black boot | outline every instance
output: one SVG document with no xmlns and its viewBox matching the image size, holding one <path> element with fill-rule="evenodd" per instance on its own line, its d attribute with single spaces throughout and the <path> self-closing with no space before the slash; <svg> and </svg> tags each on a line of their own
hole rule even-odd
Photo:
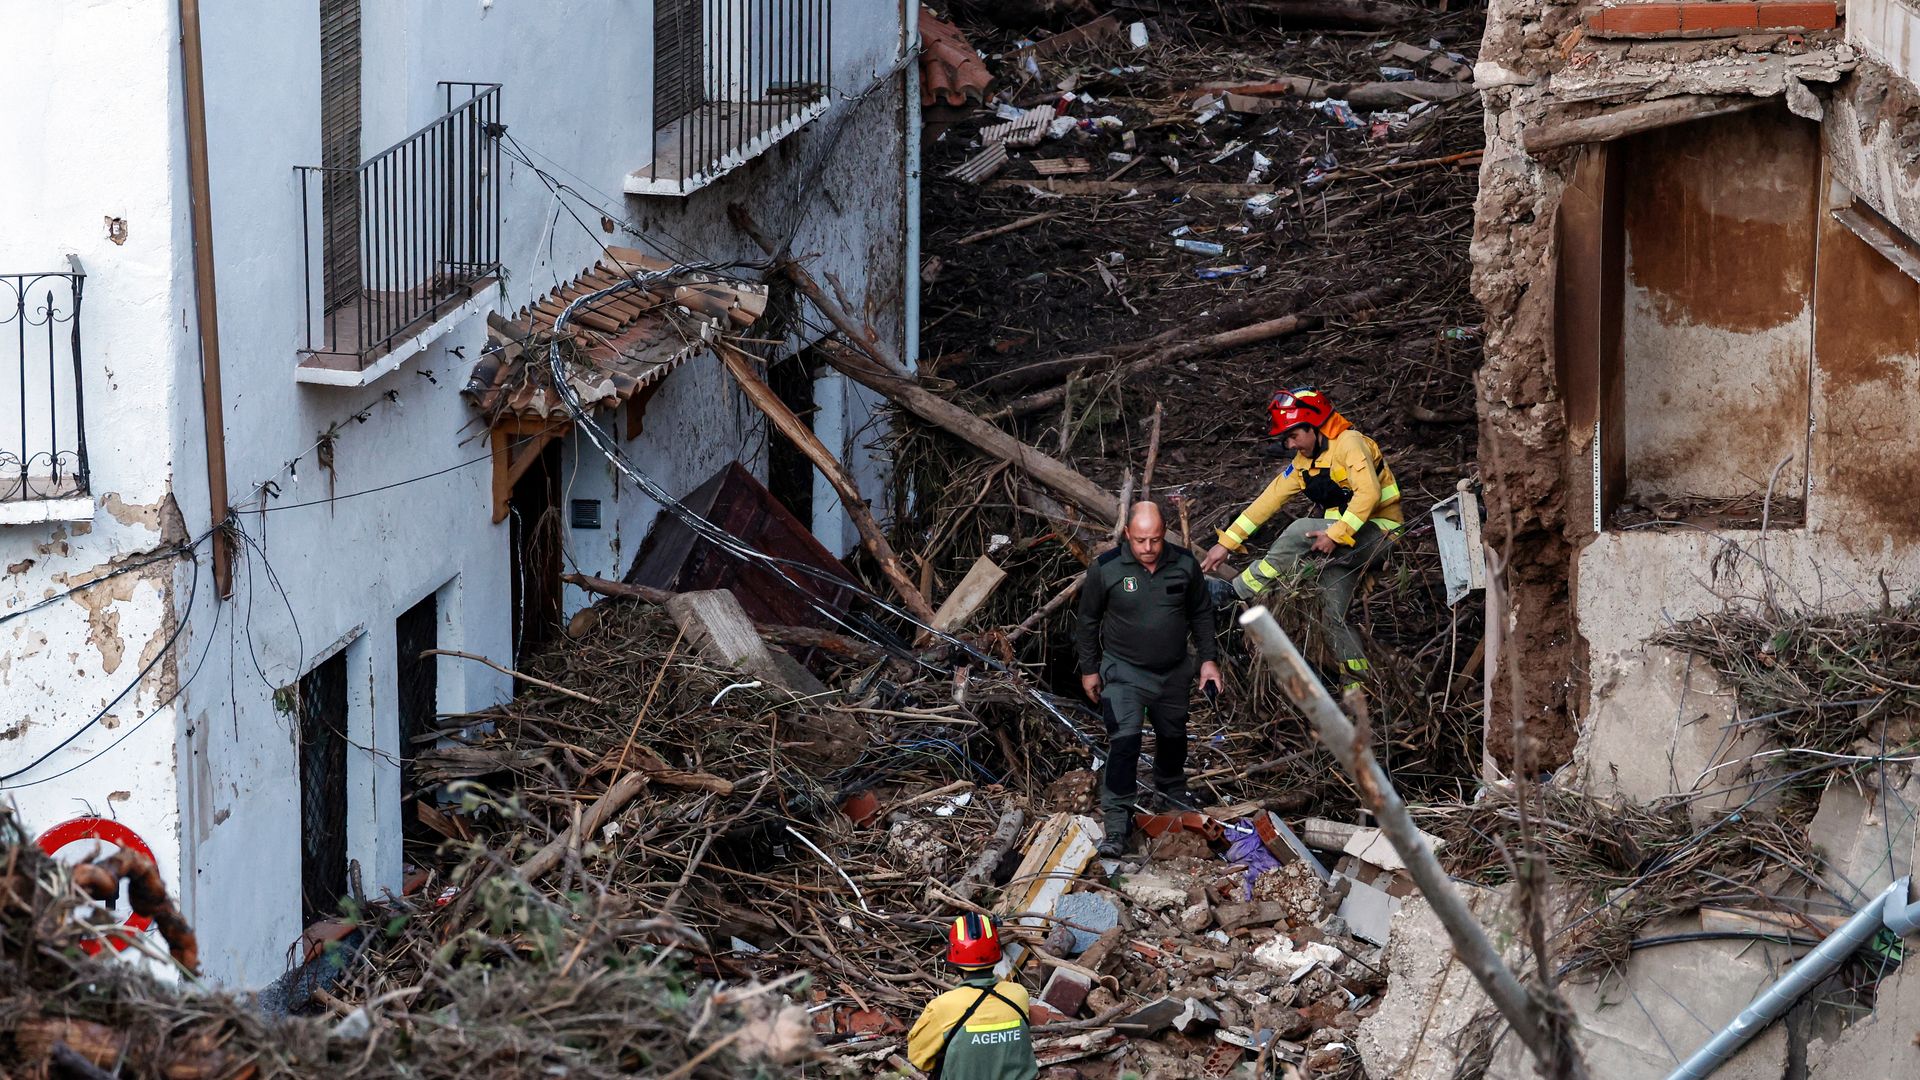
<svg viewBox="0 0 1920 1080">
<path fill-rule="evenodd" d="M 1097 855 L 1107 858 L 1118 858 L 1125 855 L 1131 838 L 1133 815 L 1130 808 L 1106 808 L 1103 816 L 1104 836 L 1097 848 Z"/>
</svg>

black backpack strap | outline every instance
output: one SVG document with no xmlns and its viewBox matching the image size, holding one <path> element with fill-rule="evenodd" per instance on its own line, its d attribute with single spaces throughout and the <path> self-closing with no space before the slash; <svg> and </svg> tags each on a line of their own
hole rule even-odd
<svg viewBox="0 0 1920 1080">
<path fill-rule="evenodd" d="M 996 998 L 1013 1009 L 1023 1022 L 1027 1021 L 1029 1014 L 998 991 L 997 984 L 982 989 L 982 992 L 947 1032 L 929 1075 L 934 1080 L 938 1080 L 944 1065 L 947 1052 L 955 1036 L 963 1030 L 967 1021 L 989 997 Z"/>
</svg>

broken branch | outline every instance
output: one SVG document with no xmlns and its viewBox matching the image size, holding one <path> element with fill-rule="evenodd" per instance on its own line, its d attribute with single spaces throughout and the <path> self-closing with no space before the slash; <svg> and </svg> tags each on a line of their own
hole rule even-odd
<svg viewBox="0 0 1920 1080">
<path fill-rule="evenodd" d="M 862 542 L 909 612 L 922 624 L 931 624 L 935 617 L 934 609 L 908 576 L 903 565 L 872 516 L 852 477 L 805 423 L 800 420 L 758 376 L 748 356 L 726 341 L 715 341 L 715 351 L 750 401 L 763 412 L 787 439 L 807 457 L 833 487 L 860 534 Z"/>
<path fill-rule="evenodd" d="M 1447 932 L 1456 954 L 1535 1057 L 1541 1068 L 1556 1076 L 1585 1077 L 1587 1072 L 1577 1050 L 1549 1019 L 1550 1005 L 1562 1015 L 1571 1015 L 1550 989 L 1538 989 L 1546 1001 L 1538 1004 L 1504 962 L 1415 825 L 1405 804 L 1366 743 L 1358 739 L 1354 725 L 1329 694 L 1267 608 L 1253 607 L 1240 620 L 1279 677 L 1280 690 L 1314 725 L 1316 732 L 1355 781 L 1357 789 Z"/>
<path fill-rule="evenodd" d="M 418 654 L 422 658 L 433 656 L 449 656 L 478 662 L 527 684 L 540 687 L 592 705 L 604 705 L 601 700 L 556 684 L 498 664 L 483 656 L 456 650 L 430 649 Z"/>
</svg>

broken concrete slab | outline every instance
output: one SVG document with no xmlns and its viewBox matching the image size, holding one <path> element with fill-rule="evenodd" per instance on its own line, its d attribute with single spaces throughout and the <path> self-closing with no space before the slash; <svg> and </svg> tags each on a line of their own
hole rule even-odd
<svg viewBox="0 0 1920 1080">
<path fill-rule="evenodd" d="M 1873 1012 L 1852 1025 L 1830 1041 L 1815 1039 L 1806 1050 L 1809 1080 L 1850 1080 L 1861 1077 L 1891 1077 L 1920 1075 L 1920 1046 L 1914 1038 L 1915 1017 L 1920 1015 L 1920 970 L 1911 963 L 1904 965 L 1878 987 Z"/>
<path fill-rule="evenodd" d="M 1597 659 L 1592 674 L 1592 716 L 1584 726 L 1565 777 L 1577 788 L 1602 799 L 1617 795 L 1644 804 L 1669 794 L 1700 791 L 1707 794 L 1688 805 L 1695 822 L 1703 824 L 1764 790 L 1750 786 L 1752 779 L 1779 771 L 1767 759 L 1735 765 L 1770 746 L 1767 740 L 1750 729 L 1736 726 L 1735 701 L 1706 664 L 1666 647 L 1651 646 Z M 1778 795 L 1766 795 L 1748 809 L 1768 809 L 1778 803 Z"/>
<path fill-rule="evenodd" d="M 1389 982 L 1385 997 L 1395 1003 L 1392 1009 L 1381 1009 L 1361 1024 L 1355 1040 L 1368 1075 L 1413 1080 L 1444 1080 L 1452 1077 L 1467 1051 L 1456 1036 L 1492 1006 L 1468 971 L 1456 962 L 1445 929 L 1424 900 L 1409 900 L 1394 920 L 1390 943 L 1383 956 Z M 1494 940 L 1513 940 L 1503 909 L 1502 895 L 1492 890 L 1457 884 L 1474 916 L 1494 933 Z"/>
<path fill-rule="evenodd" d="M 1354 824 L 1319 818 L 1309 818 L 1303 821 L 1298 833 L 1301 839 L 1311 847 L 1323 851 L 1344 852 L 1347 841 L 1363 827 Z"/>
<path fill-rule="evenodd" d="M 1389 943 L 1392 918 L 1403 902 L 1381 889 L 1366 883 L 1350 880 L 1347 895 L 1338 908 L 1337 915 L 1345 922 L 1352 937 L 1383 947 Z"/>
<path fill-rule="evenodd" d="M 1377 828 L 1356 828 L 1341 849 L 1344 853 L 1388 871 L 1405 871 L 1406 864 L 1387 837 Z M 1431 850 L 1438 854 L 1446 841 L 1422 831 L 1420 834 Z"/>
<path fill-rule="evenodd" d="M 751 618 L 734 595 L 724 589 L 676 593 L 664 605 L 694 651 L 711 660 L 801 696 L 814 696 L 826 693 L 826 687 L 787 653 L 771 649 L 760 636 Z"/>
<path fill-rule="evenodd" d="M 1877 773 L 1864 774 L 1858 781 L 1837 775 L 1830 783 L 1808 828 L 1808 840 L 1823 861 L 1822 877 L 1834 894 L 1857 905 L 1881 893 L 1895 878 L 1912 873 L 1916 838 L 1920 836 L 1920 778 L 1909 776 L 1905 767 L 1891 766 L 1887 770 L 1887 791 L 1879 790 Z"/>
<path fill-rule="evenodd" d="M 1187 905 L 1187 887 L 1167 877 L 1151 873 L 1137 873 L 1124 876 L 1117 885 L 1122 894 L 1136 905 L 1159 911 L 1170 911 L 1183 908 Z"/>
<path fill-rule="evenodd" d="M 1053 916 L 1068 925 L 1074 938 L 1069 955 L 1079 955 L 1086 952 L 1108 931 L 1117 927 L 1120 912 L 1114 902 L 1105 895 L 1094 892 L 1067 893 L 1055 906 Z"/>
<path fill-rule="evenodd" d="M 1216 1010 L 1195 998 L 1161 997 L 1113 1023 L 1114 1029 L 1132 1035 L 1152 1037 L 1172 1028 L 1188 1036 L 1209 1033 L 1220 1025 L 1220 1017 Z"/>
</svg>

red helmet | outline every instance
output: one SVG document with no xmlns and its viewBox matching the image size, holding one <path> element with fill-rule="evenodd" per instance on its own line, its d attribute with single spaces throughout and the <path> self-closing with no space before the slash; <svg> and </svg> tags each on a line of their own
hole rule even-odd
<svg viewBox="0 0 1920 1080">
<path fill-rule="evenodd" d="M 949 931 L 947 961 L 963 968 L 981 968 L 994 966 L 1001 960 L 1002 952 L 996 928 L 990 916 L 968 913 L 955 919 Z"/>
<path fill-rule="evenodd" d="M 1274 394 L 1268 406 L 1272 422 L 1269 435 L 1280 435 L 1293 428 L 1303 424 L 1319 428 L 1335 415 L 1333 406 L 1326 396 L 1313 389 L 1300 389 L 1289 391 L 1279 391 Z"/>
</svg>

